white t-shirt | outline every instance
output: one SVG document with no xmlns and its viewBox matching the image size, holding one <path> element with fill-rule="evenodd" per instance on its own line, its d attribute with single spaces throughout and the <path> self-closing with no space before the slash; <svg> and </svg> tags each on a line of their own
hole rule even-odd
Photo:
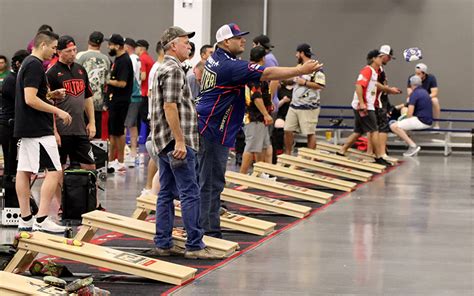
<svg viewBox="0 0 474 296">
<path fill-rule="evenodd" d="M 149 90 L 148 109 L 148 113 L 147 118 L 149 119 L 151 118 L 152 102 L 153 98 L 152 96 L 152 92 L 153 82 L 156 80 L 155 75 L 157 71 L 157 70 L 161 63 L 157 61 L 157 62 L 154 63 L 151 69 L 149 74 L 148 85 Z"/>
<path fill-rule="evenodd" d="M 366 103 L 367 110 L 375 110 L 375 101 L 377 97 L 377 88 L 376 84 L 378 80 L 378 72 L 369 65 L 363 68 L 360 72 L 357 80 L 356 85 L 361 85 L 363 89 L 363 98 L 365 105 Z M 356 92 L 354 92 L 353 100 L 351 106 L 352 104 L 353 109 L 358 110 L 359 108 L 359 99 Z"/>
<path fill-rule="evenodd" d="M 136 54 L 133 54 L 129 55 L 130 59 L 131 59 L 134 73 L 134 77 L 138 83 L 139 87 L 141 84 L 141 73 L 140 75 L 141 67 L 141 63 L 139 58 Z"/>
</svg>

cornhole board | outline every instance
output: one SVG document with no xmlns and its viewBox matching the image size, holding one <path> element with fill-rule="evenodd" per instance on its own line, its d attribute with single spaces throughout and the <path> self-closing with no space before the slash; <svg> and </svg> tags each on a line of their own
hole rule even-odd
<svg viewBox="0 0 474 296">
<path fill-rule="evenodd" d="M 312 173 L 305 172 L 276 165 L 260 162 L 254 164 L 254 175 L 257 175 L 261 173 L 265 173 L 276 176 L 300 181 L 332 189 L 349 192 L 354 191 L 357 184 L 353 182 L 345 181 L 333 178 Z"/>
<path fill-rule="evenodd" d="M 153 240 L 156 232 L 156 227 L 154 223 L 144 221 L 108 212 L 95 210 L 82 215 L 82 225 L 81 229 L 74 238 L 81 241 L 90 241 L 93 237 L 98 229 L 104 229 L 124 234 L 149 240 Z M 207 247 L 218 253 L 228 256 L 232 255 L 239 247 L 237 243 L 204 235 L 203 240 Z M 172 234 L 174 244 L 185 250 L 186 234 L 184 230 L 174 229 Z"/>
<path fill-rule="evenodd" d="M 230 189 L 225 188 L 221 194 L 221 200 L 238 204 L 256 208 L 272 212 L 294 217 L 299 218 L 303 218 L 307 216 L 313 208 L 292 203 L 283 201 L 276 199 L 266 197 Z"/>
<path fill-rule="evenodd" d="M 84 242 L 81 246 L 70 245 L 65 243 L 66 239 L 58 236 L 37 231 L 32 233 L 30 238 L 20 238 L 18 243 L 17 252 L 5 269 L 8 272 L 22 272 L 31 262 L 24 262 L 23 258 L 28 256 L 28 252 L 45 254 L 80 262 L 147 278 L 172 284 L 179 285 L 193 278 L 197 270 L 192 268 L 138 255 Z"/>
<path fill-rule="evenodd" d="M 40 280 L 4 271 L 0 271 L 0 295 L 4 296 L 37 295 L 68 295 L 68 293 L 63 289 L 49 285 Z"/>
<path fill-rule="evenodd" d="M 309 189 L 302 187 L 279 182 L 239 173 L 230 171 L 227 171 L 225 177 L 227 181 L 236 184 L 247 186 L 253 188 L 275 193 L 292 197 L 322 204 L 325 204 L 330 201 L 333 195 L 328 193 L 316 190 Z"/>
<path fill-rule="evenodd" d="M 327 162 L 344 166 L 360 170 L 367 171 L 375 173 L 381 173 L 385 168 L 385 166 L 363 162 L 358 161 L 350 160 L 345 157 L 339 156 L 335 154 L 332 154 L 326 151 L 324 152 L 307 148 L 298 148 L 298 156 L 300 156 Z"/>
<path fill-rule="evenodd" d="M 220 217 L 221 227 L 232 229 L 257 235 L 261 236 L 265 236 L 273 232 L 276 225 L 275 223 L 248 217 L 228 212 L 224 212 Z M 140 219 L 145 219 L 145 218 L 150 210 L 156 210 L 156 196 L 149 195 L 145 196 L 137 197 L 137 208 L 131 218 Z M 175 216 L 181 217 L 182 215 L 180 206 L 175 206 Z"/>
<path fill-rule="evenodd" d="M 342 146 L 326 142 L 318 142 L 316 147 L 320 150 L 323 150 L 336 153 L 337 152 L 341 150 Z M 347 155 L 359 158 L 360 158 L 372 160 L 376 157 L 374 155 L 370 155 L 365 152 L 352 148 L 349 148 L 346 153 Z M 385 159 L 393 163 L 398 163 L 399 159 L 392 157 L 387 157 Z"/>
<path fill-rule="evenodd" d="M 336 176 L 366 182 L 370 180 L 373 174 L 364 172 L 340 166 L 325 163 L 317 161 L 314 161 L 303 158 L 285 154 L 278 155 L 278 164 L 290 165 L 290 168 L 303 168 L 316 171 L 330 174 Z"/>
</svg>

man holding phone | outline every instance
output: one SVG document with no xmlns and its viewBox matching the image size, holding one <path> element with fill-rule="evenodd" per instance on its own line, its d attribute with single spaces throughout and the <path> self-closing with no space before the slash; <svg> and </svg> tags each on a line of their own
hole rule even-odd
<svg viewBox="0 0 474 296">
<path fill-rule="evenodd" d="M 336 154 L 343 155 L 362 134 L 367 133 L 369 141 L 374 149 L 376 155 L 375 162 L 384 165 L 391 165 L 381 157 L 385 151 L 378 151 L 380 146 L 379 143 L 377 119 L 375 112 L 375 103 L 377 96 L 377 89 L 390 93 L 400 93 L 399 89 L 383 85 L 378 82 L 378 75 L 383 62 L 383 54 L 378 50 L 371 50 L 367 56 L 367 64 L 360 72 L 356 84 L 353 100 L 351 105 L 354 110 L 355 122 L 354 131 L 349 137 L 340 151 Z"/>
</svg>

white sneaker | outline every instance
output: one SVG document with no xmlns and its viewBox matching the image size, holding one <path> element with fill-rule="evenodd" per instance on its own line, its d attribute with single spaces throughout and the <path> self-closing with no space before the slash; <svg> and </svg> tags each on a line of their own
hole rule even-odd
<svg viewBox="0 0 474 296">
<path fill-rule="evenodd" d="M 35 218 L 35 221 L 33 225 L 33 231 L 39 231 L 49 233 L 63 233 L 66 231 L 66 227 L 57 224 L 48 216 L 42 223 L 38 223 Z"/>
<path fill-rule="evenodd" d="M 127 158 L 126 156 L 125 162 L 126 166 L 130 168 L 134 168 L 135 166 L 136 161 L 136 157 L 128 156 Z"/>
<path fill-rule="evenodd" d="M 416 155 L 421 149 L 420 145 L 415 147 L 409 147 L 409 148 L 404 154 L 403 152 L 403 156 L 408 157 L 410 157 Z"/>
<path fill-rule="evenodd" d="M 33 217 L 28 221 L 24 221 L 20 216 L 19 221 L 18 228 L 18 232 L 27 231 L 27 232 L 31 232 L 33 227 L 33 224 L 35 220 L 35 218 Z"/>
<path fill-rule="evenodd" d="M 151 193 L 151 189 L 144 189 L 146 188 L 142 189 L 140 197 L 143 197 L 149 195 Z"/>
<path fill-rule="evenodd" d="M 272 181 L 276 181 L 277 179 L 277 177 L 270 177 L 270 175 L 265 173 L 261 173 L 259 177 L 263 179 L 266 179 Z"/>
<path fill-rule="evenodd" d="M 108 164 L 107 172 L 110 173 L 114 173 L 116 172 L 116 168 L 115 168 L 117 161 L 118 160 L 113 160 L 115 161 L 109 161 Z"/>
<path fill-rule="evenodd" d="M 124 163 L 117 162 L 119 161 L 117 159 L 116 162 L 114 166 L 116 172 L 124 172 L 126 171 L 126 167 Z"/>
</svg>

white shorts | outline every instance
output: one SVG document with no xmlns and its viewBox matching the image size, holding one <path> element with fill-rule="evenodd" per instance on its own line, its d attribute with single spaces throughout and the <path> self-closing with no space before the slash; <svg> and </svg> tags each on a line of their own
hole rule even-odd
<svg viewBox="0 0 474 296">
<path fill-rule="evenodd" d="M 417 117 L 413 116 L 414 117 L 407 118 L 397 122 L 398 127 L 402 129 L 407 131 L 412 130 L 420 130 L 429 128 L 432 126 L 422 123 Z"/>
<path fill-rule="evenodd" d="M 18 166 L 17 170 L 20 171 L 36 173 L 41 169 L 45 169 L 51 171 L 62 171 L 58 147 L 55 138 L 52 134 L 51 136 L 46 136 L 35 138 L 21 138 L 18 154 Z"/>
</svg>

